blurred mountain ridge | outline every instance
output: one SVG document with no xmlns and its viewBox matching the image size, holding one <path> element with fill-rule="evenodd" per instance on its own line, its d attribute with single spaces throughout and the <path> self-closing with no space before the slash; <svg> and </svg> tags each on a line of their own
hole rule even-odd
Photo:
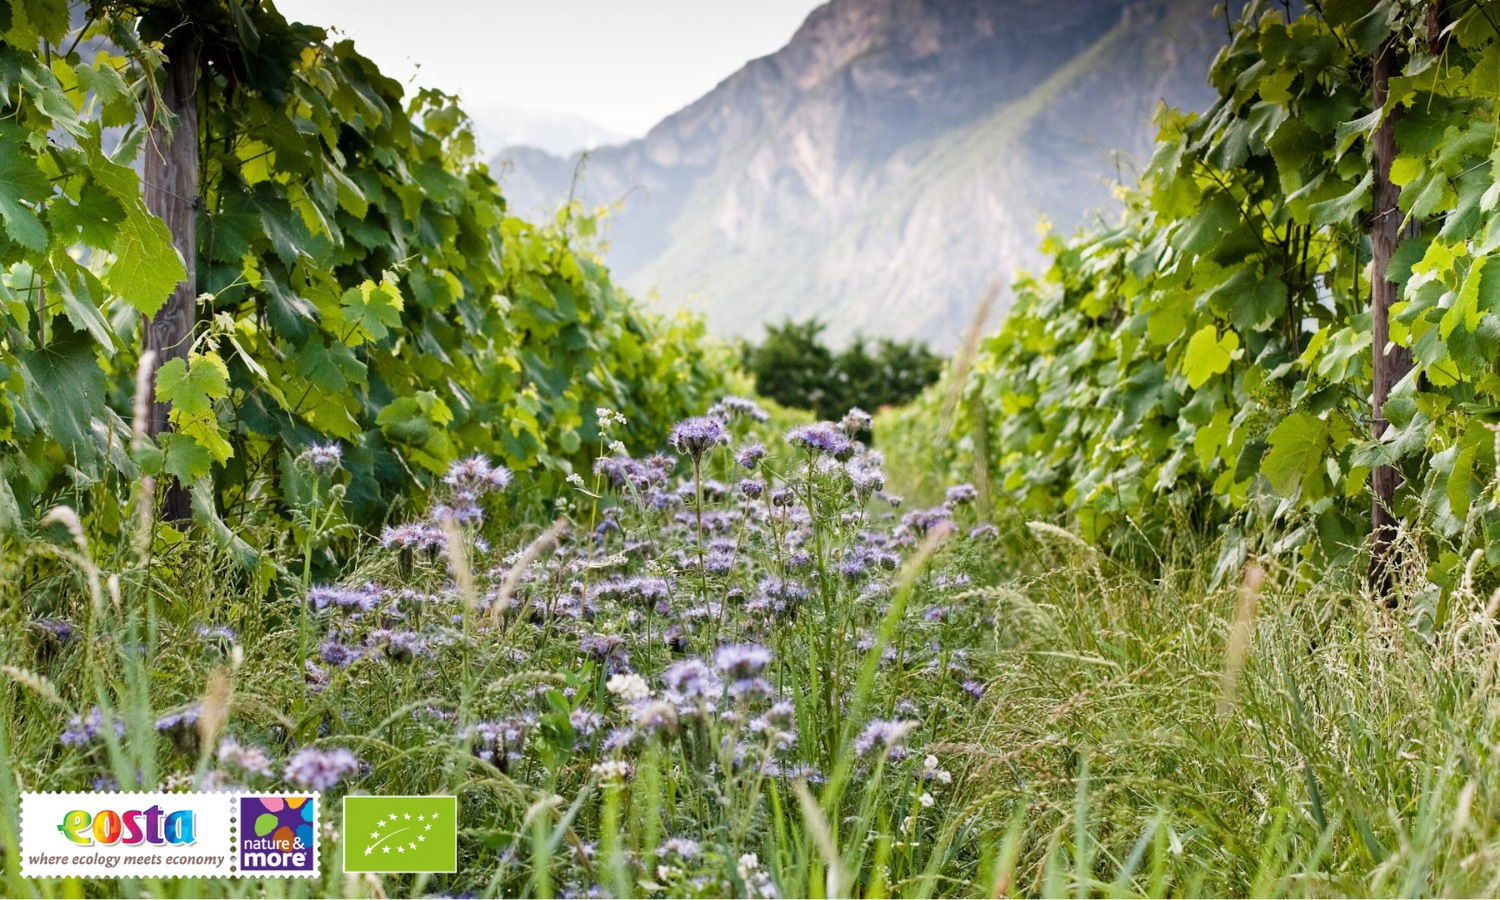
<svg viewBox="0 0 1500 900">
<path fill-rule="evenodd" d="M 565 157 L 521 145 L 506 149 L 494 160 L 513 208 L 527 214 L 553 209 L 573 194 L 590 206 L 624 202 L 609 222 L 607 262 L 638 295 L 658 290 L 663 303 L 701 309 L 721 335 L 758 335 L 762 322 L 821 317 L 835 343 L 860 334 L 923 339 L 948 350 L 958 343 L 988 282 L 1039 262 L 1039 223 L 1067 230 L 1110 207 L 1114 180 L 1131 181 L 1150 153 L 1159 103 L 1199 110 L 1211 100 L 1206 73 L 1227 32 L 1207 1 L 1161 0 L 833 0 L 815 10 L 783 49 L 748 63 L 693 104 L 663 120 L 641 139 Z"/>
</svg>

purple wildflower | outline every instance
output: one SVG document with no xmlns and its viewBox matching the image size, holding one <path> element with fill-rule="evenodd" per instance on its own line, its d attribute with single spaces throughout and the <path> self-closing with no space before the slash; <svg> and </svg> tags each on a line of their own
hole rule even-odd
<svg viewBox="0 0 1500 900">
<path fill-rule="evenodd" d="M 855 453 L 855 445 L 835 424 L 828 422 L 819 422 L 794 428 L 786 434 L 786 440 L 792 445 L 816 454 L 827 454 L 839 460 L 846 460 Z"/>
<path fill-rule="evenodd" d="M 851 438 L 861 433 L 872 430 L 873 424 L 873 416 L 858 407 L 852 407 L 839 423 L 840 428 Z"/>
<path fill-rule="evenodd" d="M 658 857 L 664 858 L 670 855 L 674 855 L 683 860 L 690 860 L 696 858 L 700 852 L 700 846 L 698 842 L 684 838 L 671 838 L 660 845 L 656 850 Z"/>
<path fill-rule="evenodd" d="M 195 705 L 184 710 L 164 715 L 157 720 L 154 727 L 156 731 L 162 732 L 172 731 L 193 726 L 197 723 L 201 712 L 201 706 Z"/>
<path fill-rule="evenodd" d="M 578 709 L 570 713 L 569 720 L 578 738 L 589 738 L 603 725 L 603 717 L 598 713 L 583 709 Z"/>
<path fill-rule="evenodd" d="M 696 462 L 707 452 L 725 441 L 723 425 L 719 420 L 707 417 L 692 417 L 679 422 L 672 430 L 669 443 L 678 453 L 688 455 Z"/>
<path fill-rule="evenodd" d="M 758 675 L 770 664 L 772 657 L 771 651 L 765 647 L 757 644 L 734 644 L 719 647 L 714 656 L 714 669 L 734 679 L 750 678 Z"/>
<path fill-rule="evenodd" d="M 69 719 L 69 724 L 60 737 L 61 742 L 64 746 L 73 747 L 85 745 L 94 742 L 102 735 L 105 727 L 104 717 L 100 707 L 94 706 L 87 716 L 74 715 Z M 117 737 L 123 737 L 126 728 L 122 719 L 114 718 L 111 723 Z"/>
<path fill-rule="evenodd" d="M 272 772 L 271 763 L 266 753 L 258 747 L 241 745 L 235 738 L 229 737 L 220 742 L 217 752 L 217 758 L 220 764 L 235 767 L 246 773 L 270 778 Z"/>
<path fill-rule="evenodd" d="M 302 456 L 310 470 L 319 474 L 329 474 L 340 467 L 342 458 L 342 447 L 335 442 L 325 444 L 314 444 L 308 447 Z"/>
<path fill-rule="evenodd" d="M 199 625 L 193 630 L 198 637 L 208 643 L 229 644 L 237 640 L 238 636 L 236 630 L 230 626 L 219 626 Z"/>
<path fill-rule="evenodd" d="M 73 625 L 65 620 L 54 618 L 40 618 L 32 621 L 33 627 L 50 639 L 60 644 L 66 644 L 73 638 L 75 630 Z"/>
<path fill-rule="evenodd" d="M 359 760 L 348 749 L 338 748 L 326 751 L 315 748 L 304 748 L 290 758 L 284 771 L 284 777 L 290 784 L 307 790 L 320 791 L 329 791 L 346 778 L 358 772 L 360 765 Z"/>
<path fill-rule="evenodd" d="M 308 595 L 308 603 L 315 611 L 321 611 L 330 607 L 335 607 L 347 611 L 369 612 L 375 609 L 385 597 L 385 590 L 377 585 L 366 584 L 358 588 L 349 588 L 333 586 L 315 586 L 310 589 Z"/>
<path fill-rule="evenodd" d="M 924 534 L 946 523 L 951 523 L 951 512 L 946 506 L 938 506 L 929 509 L 915 510 L 906 514 L 902 518 L 902 523 L 905 527 L 918 534 Z"/>
<path fill-rule="evenodd" d="M 973 502 L 977 497 L 977 489 L 971 484 L 965 483 L 949 487 L 946 493 L 946 499 L 949 504 L 962 505 Z"/>
<path fill-rule="evenodd" d="M 766 422 L 770 416 L 754 401 L 733 395 L 725 397 L 707 411 L 707 416 L 726 422 L 741 418 L 745 418 L 758 422 Z"/>
<path fill-rule="evenodd" d="M 715 699 L 722 693 L 722 687 L 718 678 L 710 668 L 699 659 L 688 659 L 671 665 L 662 674 L 663 682 L 671 694 L 684 699 Z"/>
<path fill-rule="evenodd" d="M 736 454 L 736 462 L 742 467 L 748 470 L 753 470 L 767 455 L 767 448 L 761 442 L 753 442 L 742 447 Z"/>
<path fill-rule="evenodd" d="M 903 758 L 907 754 L 906 739 L 917 726 L 917 722 L 906 720 L 874 720 L 865 727 L 853 743 L 856 754 L 863 757 L 874 751 L 884 751 L 889 759 L 896 760 Z"/>
</svg>

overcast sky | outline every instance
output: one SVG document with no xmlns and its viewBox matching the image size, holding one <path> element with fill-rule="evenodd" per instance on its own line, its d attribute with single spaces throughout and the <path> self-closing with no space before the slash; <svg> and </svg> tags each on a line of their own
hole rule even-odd
<svg viewBox="0 0 1500 900">
<path fill-rule="evenodd" d="M 704 94 L 748 60 L 780 49 L 820 0 L 276 0 L 277 8 L 289 19 L 338 29 L 387 73 L 400 80 L 460 93 L 465 106 L 489 134 L 513 140 L 541 127 L 555 143 L 591 144 L 640 136 L 662 118 Z"/>
</svg>

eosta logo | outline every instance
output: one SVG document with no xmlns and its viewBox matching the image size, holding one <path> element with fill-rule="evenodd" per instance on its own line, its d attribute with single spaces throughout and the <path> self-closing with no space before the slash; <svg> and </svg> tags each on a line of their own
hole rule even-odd
<svg viewBox="0 0 1500 900">
<path fill-rule="evenodd" d="M 186 845 L 196 843 L 196 820 L 194 810 L 179 810 L 164 814 L 159 804 L 144 810 L 127 810 L 123 812 L 107 809 L 92 813 L 79 809 L 66 812 L 58 829 L 70 842 L 82 845 L 102 844 L 135 846 L 143 843 L 156 844 Z"/>
</svg>

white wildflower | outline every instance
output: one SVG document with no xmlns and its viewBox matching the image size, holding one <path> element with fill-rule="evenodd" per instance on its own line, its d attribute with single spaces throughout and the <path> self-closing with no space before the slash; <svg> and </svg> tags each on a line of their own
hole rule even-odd
<svg viewBox="0 0 1500 900">
<path fill-rule="evenodd" d="M 619 697 L 626 702 L 634 702 L 646 699 L 650 694 L 650 689 L 645 679 L 636 673 L 623 673 L 612 676 L 606 684 L 607 691 Z"/>
<path fill-rule="evenodd" d="M 631 768 L 629 764 L 621 760 L 608 760 L 595 764 L 591 768 L 591 772 L 600 777 L 602 781 L 624 781 L 631 775 Z"/>
</svg>

